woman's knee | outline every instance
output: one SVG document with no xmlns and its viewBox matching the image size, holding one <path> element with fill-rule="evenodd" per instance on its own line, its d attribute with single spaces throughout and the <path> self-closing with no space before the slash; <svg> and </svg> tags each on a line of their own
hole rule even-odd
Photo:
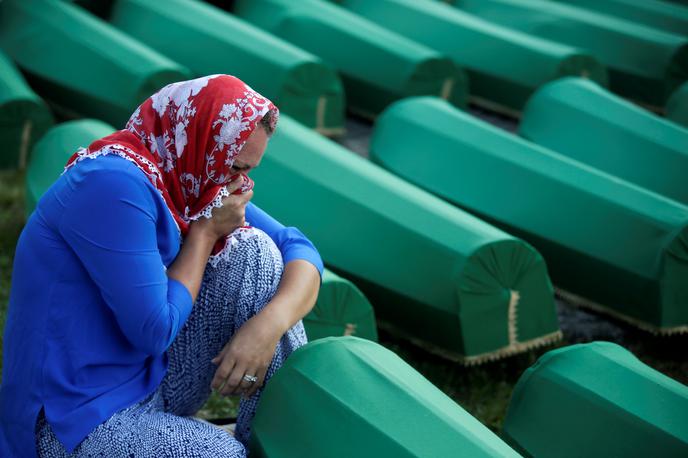
<svg viewBox="0 0 688 458">
<path fill-rule="evenodd" d="M 255 228 L 243 228 L 234 232 L 230 240 L 230 244 L 223 253 L 211 259 L 207 272 L 207 281 L 221 284 L 228 289 L 231 296 L 244 296 L 248 294 L 254 297 L 257 304 L 270 299 L 275 293 L 280 281 L 283 270 L 283 261 L 280 251 L 272 239 L 262 230 Z"/>
<path fill-rule="evenodd" d="M 248 270 L 256 277 L 268 279 L 281 278 L 283 267 L 283 260 L 280 251 L 274 242 L 266 233 L 259 229 L 255 228 L 244 228 L 234 232 L 237 242 L 233 250 L 240 264 L 246 265 Z"/>
</svg>

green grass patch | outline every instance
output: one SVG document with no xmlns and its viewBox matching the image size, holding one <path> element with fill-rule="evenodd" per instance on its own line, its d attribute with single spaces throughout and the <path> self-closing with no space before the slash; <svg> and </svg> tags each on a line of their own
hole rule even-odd
<svg viewBox="0 0 688 458">
<path fill-rule="evenodd" d="M 23 202 L 24 202 L 24 174 L 16 171 L 0 171 L 0 329 L 4 330 L 11 282 L 11 273 L 16 243 L 25 221 Z M 0 355 L 2 351 L 2 334 L 0 334 Z M 2 368 L 2 358 L 0 357 L 0 372 Z"/>
</svg>

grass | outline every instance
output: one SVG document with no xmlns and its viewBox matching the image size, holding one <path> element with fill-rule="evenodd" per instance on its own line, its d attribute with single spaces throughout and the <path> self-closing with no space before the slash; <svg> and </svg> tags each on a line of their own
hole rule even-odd
<svg viewBox="0 0 688 458">
<path fill-rule="evenodd" d="M 434 355 L 382 331 L 379 342 L 396 353 L 480 421 L 494 431 L 500 430 L 514 386 L 523 371 L 533 364 L 540 355 L 553 347 L 548 347 L 476 367 L 464 367 Z M 608 340 L 617 342 L 629 349 L 648 365 L 688 385 L 688 360 L 684 351 L 688 346 L 688 336 L 658 337 L 601 318 L 595 315 L 560 306 L 560 319 L 566 339 L 559 345 L 596 340 Z M 24 173 L 9 171 L 0 171 L 0 324 L 4 330 L 10 286 L 12 261 L 17 239 L 24 224 Z M 198 414 L 206 419 L 236 417 L 238 403 L 237 398 L 222 398 L 214 394 Z M 2 338 L 0 334 L 0 351 L 2 348 Z"/>
<path fill-rule="evenodd" d="M 0 170 L 0 329 L 4 330 L 10 287 L 13 256 L 17 240 L 25 221 L 23 204 L 24 200 L 23 191 L 24 174 L 16 172 Z M 2 335 L 0 335 L 0 355 L 2 350 Z M 0 371 L 2 367 L 2 358 L 0 358 Z"/>
</svg>

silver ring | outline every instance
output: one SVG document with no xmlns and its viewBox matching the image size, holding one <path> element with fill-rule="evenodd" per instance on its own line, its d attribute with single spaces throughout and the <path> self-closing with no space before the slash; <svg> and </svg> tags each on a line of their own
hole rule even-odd
<svg viewBox="0 0 688 458">
<path fill-rule="evenodd" d="M 250 383 L 254 383 L 259 379 L 255 376 L 249 375 L 248 374 L 243 376 L 243 380 Z"/>
</svg>

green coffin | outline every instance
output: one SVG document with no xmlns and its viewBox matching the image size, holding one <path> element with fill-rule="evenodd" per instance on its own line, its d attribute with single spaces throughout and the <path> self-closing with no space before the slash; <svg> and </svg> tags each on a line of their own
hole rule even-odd
<svg viewBox="0 0 688 458">
<path fill-rule="evenodd" d="M 657 0 L 556 0 L 561 3 L 573 5 L 633 22 L 660 30 L 681 35 L 688 35 L 688 7 Z"/>
<path fill-rule="evenodd" d="M 393 32 L 379 26 L 326 1 L 314 0 L 238 0 L 235 5 L 235 11 L 239 16 L 272 33 L 318 56 L 336 68 L 342 74 L 347 97 L 348 108 L 366 116 L 374 116 L 394 100 L 411 95 L 434 95 L 441 96 L 462 107 L 466 106 L 467 92 L 467 79 L 464 72 L 456 67 L 449 58 Z"/>
<path fill-rule="evenodd" d="M 66 163 L 73 153 L 82 147 L 86 147 L 95 140 L 108 135 L 115 131 L 113 127 L 100 121 L 91 119 L 85 119 L 59 124 L 48 131 L 35 146 L 32 152 L 26 175 L 26 192 L 25 205 L 27 215 L 33 211 L 39 199 L 60 175 L 63 171 Z"/>
<path fill-rule="evenodd" d="M 688 129 L 688 82 L 682 85 L 676 90 L 667 103 L 666 112 L 666 117 L 675 123 L 685 126 Z"/>
<path fill-rule="evenodd" d="M 594 342 L 589 344 L 579 344 L 551 351 L 540 358 L 536 364 L 525 372 L 515 387 L 504 424 L 502 436 L 525 456 L 573 458 L 644 457 L 688 457 L 688 387 L 664 375 L 642 363 L 631 353 L 618 345 L 607 342 Z"/>
<path fill-rule="evenodd" d="M 566 78 L 549 84 L 540 89 L 529 101 L 524 111 L 519 128 L 520 135 L 533 142 L 608 173 L 688 205 L 688 129 L 682 128 L 614 95 L 593 83 L 579 78 Z"/>
<path fill-rule="evenodd" d="M 333 336 L 346 336 L 351 335 L 377 341 L 377 331 L 374 311 L 370 303 L 360 290 L 351 282 L 325 268 L 317 301 L 312 311 L 302 319 L 309 340 L 313 340 Z"/>
<path fill-rule="evenodd" d="M 378 120 L 371 144 L 371 158 L 396 174 L 420 186 L 530 242 L 544 255 L 553 279 L 558 286 L 610 307 L 605 309 L 643 327 L 662 332 L 688 331 L 688 207 L 598 171 L 483 122 L 436 98 L 424 97 L 399 102 L 390 107 Z"/>
<path fill-rule="evenodd" d="M 43 101 L 31 90 L 24 79 L 6 55 L 0 50 L 0 169 L 9 168 L 16 168 L 23 169 L 26 165 L 31 148 L 35 141 L 49 128 L 53 121 L 50 111 Z"/>
<path fill-rule="evenodd" d="M 249 447 L 252 458 L 326 458 L 375 457 L 383 458 L 518 457 L 516 452 L 395 354 L 376 343 L 353 337 L 333 337 L 310 343 L 294 352 L 267 384 L 260 401 L 252 426 L 252 433 Z"/>
<path fill-rule="evenodd" d="M 470 89 L 472 100 L 481 105 L 495 105 L 497 109 L 521 110 L 530 94 L 542 84 L 565 75 L 585 75 L 605 85 L 607 79 L 606 70 L 593 58 L 580 50 L 551 42 L 495 25 L 446 5 L 425 0 L 338 0 L 342 6 L 368 19 L 449 56 L 454 62 L 467 70 L 470 77 Z"/>
<path fill-rule="evenodd" d="M 251 173 L 256 183 L 254 202 L 285 224 L 301 228 L 318 248 L 326 263 L 356 283 L 375 306 L 376 315 L 398 331 L 434 350 L 469 363 L 522 351 L 531 346 L 556 339 L 559 334 L 551 287 L 543 259 L 531 246 L 424 192 L 285 116 L 271 141 L 259 168 Z"/>
<path fill-rule="evenodd" d="M 190 78 L 190 73 L 186 69 L 131 38 L 77 6 L 57 0 L 7 0 L 0 3 L 0 45 L 19 65 L 39 92 L 58 104 L 72 111 L 102 119 L 122 128 L 131 114 L 144 99 L 166 84 Z"/>
<path fill-rule="evenodd" d="M 455 5 L 463 10 L 495 23 L 543 38 L 584 49 L 608 67 L 610 87 L 613 91 L 627 97 L 658 107 L 664 105 L 671 92 L 688 77 L 688 38 L 664 32 L 619 19 L 548 0 L 454 0 Z"/>
<path fill-rule="evenodd" d="M 227 73 L 237 76 L 277 104 L 281 110 L 306 125 L 327 134 L 342 133 L 344 126 L 344 97 L 342 85 L 337 74 L 316 57 L 223 11 L 199 1 L 179 0 L 164 2 L 141 0 L 119 0 L 115 6 L 111 20 L 114 25 L 165 55 L 185 65 L 199 76 L 221 73 Z"/>
</svg>

